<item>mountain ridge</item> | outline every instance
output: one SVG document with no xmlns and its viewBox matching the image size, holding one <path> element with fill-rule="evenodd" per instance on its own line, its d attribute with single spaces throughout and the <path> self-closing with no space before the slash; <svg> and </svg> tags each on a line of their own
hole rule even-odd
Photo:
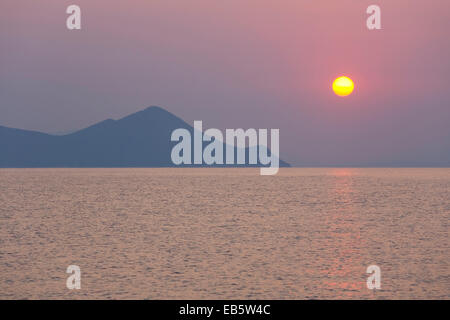
<svg viewBox="0 0 450 320">
<path fill-rule="evenodd" d="M 172 163 L 170 155 L 175 142 L 169 141 L 172 131 L 179 128 L 183 128 L 193 134 L 194 129 L 182 119 L 160 107 L 151 106 L 116 120 L 112 119 L 107 119 L 71 133 L 61 135 L 57 135 L 28 130 L 0 126 L 0 167 L 6 168 L 67 167 L 179 167 Z M 235 167 L 253 167 L 262 165 L 225 165 Z M 192 167 L 211 167 L 205 164 L 200 165 L 181 165 Z M 280 159 L 280 167 L 291 166 Z M 248 159 L 248 148 L 246 148 L 246 159 Z"/>
</svg>

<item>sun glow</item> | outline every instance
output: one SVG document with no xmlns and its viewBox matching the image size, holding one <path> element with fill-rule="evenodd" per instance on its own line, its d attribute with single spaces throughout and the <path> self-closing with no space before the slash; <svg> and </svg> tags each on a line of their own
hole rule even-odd
<svg viewBox="0 0 450 320">
<path fill-rule="evenodd" d="M 343 76 L 334 80 L 332 87 L 332 88 L 336 95 L 337 95 L 342 97 L 350 95 L 354 90 L 354 85 L 353 81 L 349 78 L 345 76 Z"/>
</svg>

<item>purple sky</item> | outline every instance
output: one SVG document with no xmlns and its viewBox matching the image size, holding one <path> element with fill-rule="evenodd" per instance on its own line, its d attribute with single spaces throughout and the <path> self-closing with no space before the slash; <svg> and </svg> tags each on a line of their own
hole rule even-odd
<svg viewBox="0 0 450 320">
<path fill-rule="evenodd" d="M 192 124 L 193 120 L 202 120 L 205 128 L 279 128 L 281 137 L 281 157 L 289 162 L 302 165 L 411 164 L 424 162 L 450 165 L 450 29 L 450 0 L 229 0 L 225 1 L 213 0 L 94 0 L 2 0 L 0 6 L 0 125 L 50 132 L 78 129 L 108 118 L 118 118 L 152 105 L 161 106 Z M 331 92 L 332 79 L 346 74 L 354 80 L 357 88 L 352 96 L 340 99 Z M 379 4 L 382 10 L 382 31 L 369 31 L 366 27 L 366 8 L 371 4 Z M 66 30 L 66 7 L 75 3 L 82 8 L 82 31 Z"/>
</svg>

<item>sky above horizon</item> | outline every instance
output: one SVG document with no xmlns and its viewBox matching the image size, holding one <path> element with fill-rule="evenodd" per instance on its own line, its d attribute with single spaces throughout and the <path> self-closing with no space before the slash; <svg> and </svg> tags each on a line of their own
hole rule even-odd
<svg viewBox="0 0 450 320">
<path fill-rule="evenodd" d="M 450 78 L 450 0 L 276 0 L 176 0 L 94 0 L 34 0 L 2 0 L 0 7 L 0 125 L 46 132 L 64 132 L 85 127 L 108 118 L 119 118 L 153 105 L 163 107 L 192 125 L 194 120 L 202 120 L 205 128 L 280 128 L 281 157 L 293 165 L 351 165 L 427 163 L 450 166 L 450 91 L 447 84 Z M 332 80 L 345 74 L 354 80 L 356 88 L 352 96 L 338 98 L 331 90 Z M 66 8 L 72 4 L 80 5 L 82 12 L 82 30 L 70 31 L 66 29 Z M 371 3 L 381 6 L 382 30 L 369 31 L 366 26 L 366 9 Z"/>
</svg>

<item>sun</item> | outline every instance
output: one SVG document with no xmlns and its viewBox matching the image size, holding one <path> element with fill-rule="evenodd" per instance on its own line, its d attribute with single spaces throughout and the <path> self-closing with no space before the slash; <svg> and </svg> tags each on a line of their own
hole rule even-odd
<svg viewBox="0 0 450 320">
<path fill-rule="evenodd" d="M 354 85 L 353 81 L 349 78 L 345 76 L 342 76 L 336 79 L 335 79 L 333 83 L 332 88 L 336 95 L 343 97 L 346 96 L 350 95 L 354 90 Z"/>
</svg>

